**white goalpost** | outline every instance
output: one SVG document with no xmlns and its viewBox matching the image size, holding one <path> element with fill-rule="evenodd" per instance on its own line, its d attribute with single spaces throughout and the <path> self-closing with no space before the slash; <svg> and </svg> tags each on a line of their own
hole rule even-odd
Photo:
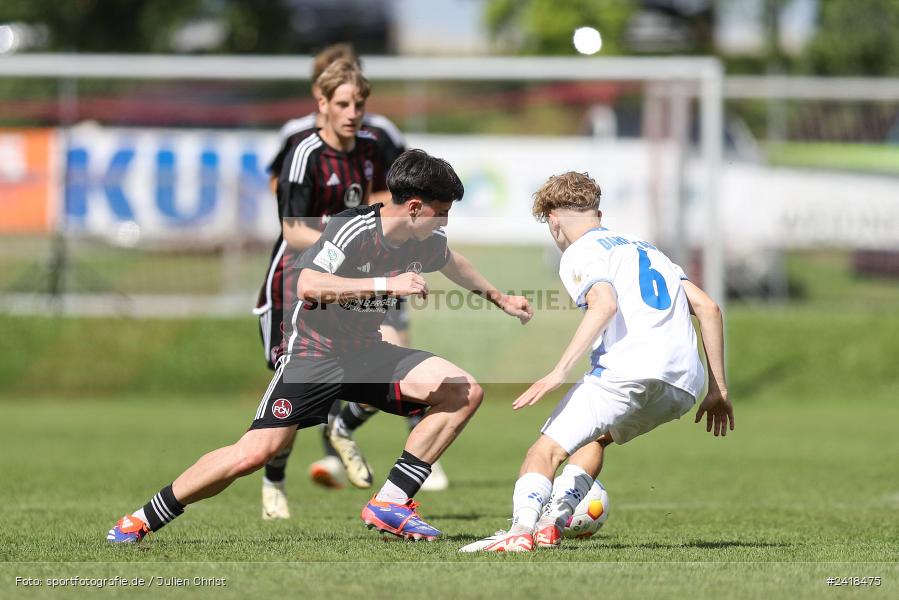
<svg viewBox="0 0 899 600">
<path fill-rule="evenodd" d="M 546 57 L 437 57 L 433 58 L 365 56 L 363 60 L 366 74 L 373 81 L 425 82 L 434 81 L 475 82 L 633 82 L 645 85 L 647 102 L 654 97 L 668 103 L 669 131 L 680 138 L 681 150 L 685 150 L 692 114 L 690 100 L 697 98 L 698 142 L 698 168 L 693 179 L 702 213 L 701 227 L 683 223 L 686 212 L 686 161 L 682 154 L 678 165 L 670 210 L 653 218 L 673 220 L 668 226 L 679 240 L 687 240 L 687 227 L 694 229 L 694 241 L 701 237 L 703 284 L 711 296 L 723 306 L 725 299 L 723 235 L 719 212 L 719 175 L 722 163 L 723 111 L 723 70 L 718 59 L 705 57 L 584 57 L 568 58 Z M 251 81 L 308 81 L 312 63 L 308 57 L 263 56 L 102 55 L 97 54 L 20 54 L 0 58 L 0 78 L 51 78 L 61 80 L 94 79 L 124 80 L 129 79 Z M 684 260 L 684 248 L 674 250 L 676 260 Z"/>
</svg>

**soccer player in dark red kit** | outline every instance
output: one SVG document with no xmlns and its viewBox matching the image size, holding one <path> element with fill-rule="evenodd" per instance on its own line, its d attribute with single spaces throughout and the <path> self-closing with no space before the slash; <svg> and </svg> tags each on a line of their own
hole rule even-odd
<svg viewBox="0 0 899 600">
<path fill-rule="evenodd" d="M 442 533 L 421 518 L 414 499 L 434 463 L 457 437 L 482 402 L 484 392 L 471 375 L 449 361 L 424 351 L 398 347 L 383 341 L 378 330 L 390 306 L 400 297 L 426 296 L 429 288 L 421 273 L 440 271 L 453 282 L 490 300 L 495 306 L 524 323 L 534 314 L 525 297 L 504 295 L 463 256 L 449 249 L 444 229 L 452 206 L 465 193 L 461 182 L 449 163 L 419 150 L 410 150 L 399 157 L 387 175 L 391 203 L 351 208 L 330 220 L 321 236 L 295 263 L 298 298 L 291 308 L 291 327 L 286 352 L 257 408 L 252 424 L 235 443 L 207 453 L 138 509 L 119 520 L 106 537 L 111 543 L 136 543 L 181 515 L 187 505 L 219 494 L 235 480 L 260 468 L 292 441 L 297 429 L 325 422 L 332 402 L 337 399 L 369 403 L 385 411 L 403 415 L 431 408 L 411 433 L 382 487 L 363 508 L 361 518 L 369 526 L 404 539 L 437 539 Z"/>
<path fill-rule="evenodd" d="M 290 306 L 295 294 L 295 281 L 290 271 L 285 269 L 301 252 L 315 243 L 331 216 L 346 209 L 367 204 L 374 190 L 375 168 L 380 168 L 378 143 L 373 134 L 360 129 L 365 104 L 370 92 L 370 85 L 354 63 L 339 59 L 330 64 L 316 80 L 319 110 L 325 120 L 323 126 L 302 139 L 286 153 L 277 181 L 277 197 L 282 233 L 273 250 L 271 263 L 257 305 L 264 343 L 267 349 L 269 365 L 274 368 L 282 356 L 283 306 Z M 285 488 L 285 469 L 292 445 L 288 445 L 267 465 L 262 490 L 263 518 L 289 518 Z M 348 434 L 338 441 L 355 476 L 355 483 L 371 485 L 371 470 Z M 321 475 L 313 469 L 313 477 L 324 477 L 329 484 L 334 476 L 326 469 Z M 341 459 L 332 456 L 335 467 L 342 470 Z"/>
<path fill-rule="evenodd" d="M 348 480 L 357 487 L 369 488 L 372 480 L 371 468 L 352 437 L 354 431 L 376 413 L 377 409 L 367 405 L 337 401 L 332 408 L 328 425 L 321 427 L 325 456 L 310 465 L 309 472 L 313 482 L 326 487 L 339 488 Z M 308 238 L 297 239 L 283 236 L 293 219 L 280 214 L 282 221 L 282 233 L 273 248 L 271 261 L 254 311 L 259 317 L 265 355 L 269 367 L 274 371 L 283 340 L 283 305 L 281 280 L 284 266 L 292 251 L 303 251 Z M 318 80 L 328 66 L 337 61 L 348 61 L 359 68 L 359 59 L 349 44 L 333 44 L 316 55 L 313 64 L 312 93 L 319 106 L 319 110 L 307 116 L 289 121 L 280 130 L 282 145 L 269 166 L 273 188 L 276 192 L 286 158 L 297 145 L 314 134 L 328 131 L 328 113 L 320 109 L 323 95 Z M 363 112 L 360 130 L 373 134 L 377 143 L 368 203 L 390 200 L 386 190 L 386 171 L 405 149 L 405 140 L 394 124 L 386 117 Z M 289 446 L 266 466 L 262 488 L 262 519 L 290 518 L 286 490 L 286 466 L 293 447 Z M 407 347 L 409 322 L 407 304 L 402 300 L 388 313 L 381 330 L 385 341 Z M 440 463 L 435 463 L 423 490 L 440 490 L 448 487 L 448 480 Z M 332 193 L 340 191 L 339 175 L 329 175 L 325 190 Z M 410 429 L 421 419 L 420 414 L 408 417 Z"/>
</svg>

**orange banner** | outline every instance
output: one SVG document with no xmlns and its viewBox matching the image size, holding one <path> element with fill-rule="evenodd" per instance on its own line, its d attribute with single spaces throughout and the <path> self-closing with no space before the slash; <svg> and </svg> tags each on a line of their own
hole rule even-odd
<svg viewBox="0 0 899 600">
<path fill-rule="evenodd" d="M 56 187 L 56 131 L 52 129 L 0 129 L 0 233 L 37 233 L 50 231 L 54 224 L 53 198 Z"/>
</svg>

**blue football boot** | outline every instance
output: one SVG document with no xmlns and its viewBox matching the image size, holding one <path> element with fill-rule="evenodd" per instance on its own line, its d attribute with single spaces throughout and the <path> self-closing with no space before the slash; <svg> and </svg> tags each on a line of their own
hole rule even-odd
<svg viewBox="0 0 899 600">
<path fill-rule="evenodd" d="M 363 509 L 360 517 L 371 530 L 375 528 L 384 533 L 389 533 L 398 537 L 416 541 L 420 540 L 435 541 L 442 533 L 424 521 L 417 512 L 418 503 L 410 499 L 404 504 L 377 501 L 374 496 Z"/>
</svg>

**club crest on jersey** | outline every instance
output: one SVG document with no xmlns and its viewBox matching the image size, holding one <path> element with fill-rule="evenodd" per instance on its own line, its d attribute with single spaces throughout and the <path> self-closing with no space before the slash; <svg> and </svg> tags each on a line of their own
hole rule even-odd
<svg viewBox="0 0 899 600">
<path fill-rule="evenodd" d="M 362 196 L 362 189 L 361 185 L 357 183 L 352 183 L 345 192 L 344 201 L 346 208 L 353 208 L 357 207 L 361 204 Z"/>
<path fill-rule="evenodd" d="M 407 265 L 406 272 L 411 272 L 419 274 L 423 271 L 423 266 L 421 262 L 415 261 Z"/>
<path fill-rule="evenodd" d="M 272 405 L 271 413 L 274 417 L 282 420 L 288 418 L 292 412 L 292 404 L 286 399 L 282 398 L 275 401 Z"/>
<path fill-rule="evenodd" d="M 373 175 L 373 165 L 371 161 L 367 160 L 364 163 L 364 175 L 367 180 L 372 179 Z"/>
</svg>

